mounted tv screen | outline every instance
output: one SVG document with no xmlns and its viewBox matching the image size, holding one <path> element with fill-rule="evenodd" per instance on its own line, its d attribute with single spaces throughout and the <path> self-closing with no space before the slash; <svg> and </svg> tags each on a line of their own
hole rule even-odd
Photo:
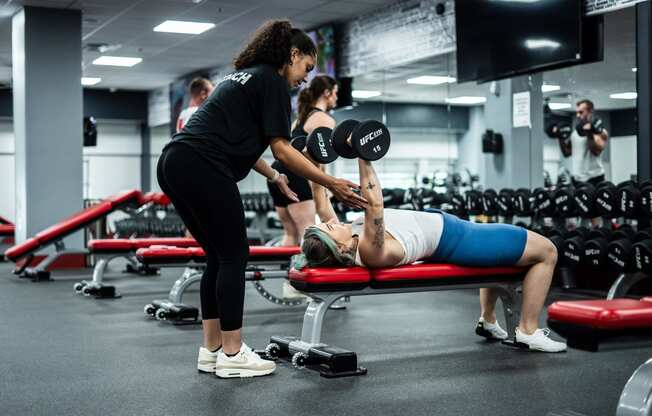
<svg viewBox="0 0 652 416">
<path fill-rule="evenodd" d="M 456 22 L 458 82 L 475 81 L 482 82 L 515 76 L 521 74 L 536 72 L 549 68 L 575 64 L 582 61 L 582 9 L 580 0 L 549 0 L 527 1 L 501 0 L 456 0 L 455 5 Z"/>
</svg>

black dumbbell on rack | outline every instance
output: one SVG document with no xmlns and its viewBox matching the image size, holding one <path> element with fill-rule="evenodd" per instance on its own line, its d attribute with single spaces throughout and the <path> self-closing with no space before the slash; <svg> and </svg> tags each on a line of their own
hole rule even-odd
<svg viewBox="0 0 652 416">
<path fill-rule="evenodd" d="M 498 193 L 493 189 L 486 189 L 482 194 L 482 199 L 483 211 L 484 215 L 491 216 L 489 217 L 494 217 L 498 215 Z"/>
<path fill-rule="evenodd" d="M 564 241 L 561 247 L 561 254 L 564 263 L 572 268 L 579 266 L 582 262 L 584 255 L 584 243 L 589 236 L 590 230 L 585 227 L 579 227 L 568 232 Z"/>
<path fill-rule="evenodd" d="M 469 216 L 477 216 L 483 214 L 483 195 L 481 191 L 475 190 L 470 190 L 465 192 L 465 205 L 466 211 Z"/>
<path fill-rule="evenodd" d="M 515 192 L 511 189 L 505 188 L 500 191 L 496 202 L 499 215 L 508 218 L 512 217 L 515 213 L 514 206 L 514 202 Z"/>
<path fill-rule="evenodd" d="M 555 190 L 553 196 L 553 200 L 556 210 L 557 215 L 563 218 L 569 218 L 575 216 L 577 212 L 575 201 L 573 197 L 574 191 L 572 187 L 568 186 L 564 186 Z"/>
<path fill-rule="evenodd" d="M 612 229 L 607 227 L 600 227 L 592 230 L 588 240 L 584 244 L 584 263 L 595 268 L 601 268 L 606 265 L 608 245 L 612 239 L 613 233 Z"/>
<path fill-rule="evenodd" d="M 554 196 L 552 192 L 544 188 L 536 188 L 532 195 L 534 203 L 533 205 L 534 211 L 539 217 L 548 218 L 554 217 L 556 213 L 555 203 Z"/>
<path fill-rule="evenodd" d="M 636 233 L 631 226 L 623 225 L 613 233 L 612 240 L 609 244 L 607 250 L 607 259 L 608 265 L 614 269 L 622 271 L 629 271 L 633 270 L 631 259 L 632 255 L 633 244 L 636 242 L 645 240 L 652 237 L 649 229 L 642 230 Z"/>
</svg>

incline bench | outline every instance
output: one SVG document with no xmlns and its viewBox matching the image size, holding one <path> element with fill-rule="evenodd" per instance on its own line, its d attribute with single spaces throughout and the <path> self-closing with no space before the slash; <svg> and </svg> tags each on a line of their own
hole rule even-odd
<svg viewBox="0 0 652 416">
<path fill-rule="evenodd" d="M 36 280 L 49 280 L 50 274 L 47 270 L 57 259 L 66 254 L 87 254 L 88 250 L 83 248 L 67 249 L 62 240 L 69 235 L 82 229 L 86 226 L 105 217 L 116 210 L 135 209 L 137 213 L 155 204 L 160 205 L 169 205 L 170 201 L 163 193 L 151 192 L 144 194 L 137 190 L 131 190 L 118 193 L 78 212 L 50 227 L 38 233 L 33 237 L 8 249 L 5 253 L 6 258 L 18 264 L 14 273 L 22 277 L 27 277 Z M 55 253 L 47 255 L 34 269 L 29 267 L 34 259 L 35 253 L 51 245 L 55 245 Z"/>
<path fill-rule="evenodd" d="M 8 220 L 0 216 L 0 245 L 13 245 L 14 243 L 15 225 Z M 4 259 L 0 259 L 1 262 Z"/>
<path fill-rule="evenodd" d="M 505 267 L 479 268 L 464 267 L 447 264 L 434 264 L 419 263 L 392 268 L 368 269 L 359 267 L 343 268 L 306 268 L 299 271 L 292 269 L 289 276 L 291 283 L 295 288 L 310 296 L 311 300 L 304 315 L 301 337 L 273 336 L 265 351 L 269 357 L 291 358 L 293 364 L 298 367 L 306 366 L 320 371 L 321 375 L 327 377 L 338 377 L 365 374 L 367 369 L 358 367 L 356 353 L 325 344 L 321 341 L 322 325 L 329 306 L 340 298 L 347 296 L 355 296 L 465 289 L 491 287 L 498 289 L 504 310 L 509 337 L 514 338 L 521 307 L 521 296 L 518 290 L 527 271 L 527 268 Z"/>
<path fill-rule="evenodd" d="M 198 243 L 193 238 L 177 237 L 172 237 L 168 238 L 149 238 L 127 239 L 103 239 L 89 240 L 88 247 L 89 254 L 93 255 L 95 263 L 91 282 L 84 280 L 74 284 L 74 291 L 85 296 L 94 296 L 99 298 L 116 297 L 118 296 L 114 286 L 104 285 L 104 276 L 107 268 L 110 261 L 117 258 L 125 258 L 128 262 L 126 272 L 137 272 L 143 274 L 155 274 L 156 270 L 143 265 L 136 260 L 136 253 L 138 249 L 158 246 L 198 247 Z"/>
<path fill-rule="evenodd" d="M 650 339 L 652 335 L 652 297 L 645 297 L 639 300 L 633 299 L 609 299 L 566 301 L 558 301 L 548 307 L 548 326 L 566 338 L 568 346 L 591 351 L 597 351 L 601 343 L 612 338 L 640 336 L 644 336 Z"/>
<path fill-rule="evenodd" d="M 166 300 L 156 300 L 145 306 L 144 311 L 146 315 L 154 317 L 158 320 L 184 320 L 188 319 L 197 320 L 199 314 L 197 308 L 192 306 L 183 304 L 182 299 L 185 292 L 191 285 L 200 282 L 206 263 L 206 257 L 204 251 L 201 247 L 172 247 L 156 246 L 137 250 L 136 256 L 139 262 L 148 267 L 162 268 L 167 267 L 186 268 L 181 277 L 176 280 Z M 275 296 L 264 288 L 260 281 L 271 278 L 287 278 L 291 256 L 301 253 L 299 247 L 284 247 L 250 246 L 249 259 L 245 280 L 252 281 L 257 290 L 265 299 L 276 304 L 286 306 L 297 306 L 306 302 L 302 300 L 288 300 Z"/>
</svg>

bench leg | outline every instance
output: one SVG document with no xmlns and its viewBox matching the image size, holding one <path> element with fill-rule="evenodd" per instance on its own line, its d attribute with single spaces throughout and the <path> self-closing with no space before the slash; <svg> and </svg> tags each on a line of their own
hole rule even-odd
<svg viewBox="0 0 652 416">
<path fill-rule="evenodd" d="M 649 276 L 645 274 L 636 272 L 638 273 L 624 273 L 620 275 L 610 288 L 607 296 L 607 300 L 612 300 L 612 299 L 625 297 L 628 292 L 634 285 L 643 280 L 649 278 Z"/>
<path fill-rule="evenodd" d="M 503 307 L 506 323 L 506 330 L 508 333 L 508 339 L 515 339 L 515 330 L 518 324 L 520 318 L 521 310 L 522 296 L 518 290 L 518 286 L 507 286 L 503 288 L 499 288 L 499 294 Z"/>
<path fill-rule="evenodd" d="M 301 341 L 312 346 L 320 344 L 321 339 L 321 335 L 324 317 L 330 306 L 343 296 L 340 294 L 328 294 L 320 298 L 312 298 L 304 314 L 304 316 L 301 337 Z"/>
</svg>

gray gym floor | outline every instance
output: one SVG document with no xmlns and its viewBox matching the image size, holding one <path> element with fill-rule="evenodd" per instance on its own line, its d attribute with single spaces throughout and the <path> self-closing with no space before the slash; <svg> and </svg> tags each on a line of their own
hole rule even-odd
<svg viewBox="0 0 652 416">
<path fill-rule="evenodd" d="M 651 344 L 591 353 L 576 351 L 554 355 L 525 352 L 481 341 L 472 331 L 478 314 L 477 295 L 472 291 L 376 296 L 353 298 L 347 310 L 328 312 L 323 341 L 358 352 L 359 362 L 370 370 L 367 376 L 328 380 L 309 370 L 298 371 L 283 362 L 271 377 L 226 381 L 196 371 L 195 362 L 202 331 L 199 325 L 176 326 L 147 319 L 141 309 L 150 300 L 164 297 L 180 270 L 170 270 L 156 277 L 135 277 L 121 274 L 117 266 L 109 278 L 125 295 L 117 300 L 96 300 L 72 294 L 72 284 L 91 273 L 58 272 L 52 276 L 57 281 L 38 283 L 18 279 L 11 274 L 12 264 L 0 263 L 0 404 L 0 415 L 259 415 L 339 415 L 343 414 L 416 415 L 544 415 L 552 411 L 571 410 L 592 416 L 613 415 L 621 390 L 631 373 L 652 354 Z M 283 308 L 268 303 L 247 283 L 245 340 L 253 347 L 263 348 L 271 335 L 298 335 L 303 309 Z M 197 292 L 191 293 L 186 301 L 197 302 Z"/>
</svg>

